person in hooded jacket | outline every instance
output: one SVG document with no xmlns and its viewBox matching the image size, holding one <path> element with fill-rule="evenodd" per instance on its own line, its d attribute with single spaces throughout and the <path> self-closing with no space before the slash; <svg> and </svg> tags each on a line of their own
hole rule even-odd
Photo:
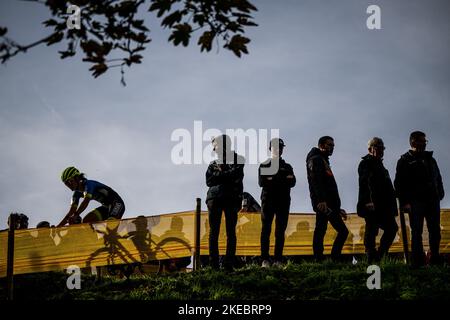
<svg viewBox="0 0 450 320">
<path fill-rule="evenodd" d="M 212 140 L 213 150 L 217 154 L 218 158 L 209 164 L 206 174 L 206 183 L 209 188 L 207 194 L 206 203 L 208 208 L 210 232 L 209 237 L 209 248 L 210 264 L 212 268 L 217 269 L 220 267 L 218 241 L 222 216 L 223 211 L 225 215 L 227 241 L 226 254 L 223 265 L 225 269 L 232 270 L 236 264 L 236 228 L 239 211 L 242 205 L 243 183 L 245 158 L 231 150 L 231 138 L 226 135 L 221 135 L 216 137 Z"/>
<path fill-rule="evenodd" d="M 343 220 L 346 220 L 346 214 L 345 210 L 341 209 L 341 202 L 336 182 L 330 166 L 329 158 L 333 153 L 335 144 L 333 138 L 329 136 L 322 136 L 318 142 L 318 147 L 313 147 L 307 156 L 306 160 L 307 174 L 311 200 L 313 209 L 316 213 L 316 221 L 313 239 L 313 250 L 316 261 L 323 260 L 324 242 L 328 221 L 337 232 L 337 234 L 332 247 L 331 258 L 336 261 L 341 260 L 342 249 L 348 236 L 349 232 Z"/>
<path fill-rule="evenodd" d="M 383 256 L 387 254 L 395 238 L 398 228 L 395 218 L 398 214 L 398 210 L 394 188 L 387 169 L 383 165 L 383 159 L 385 147 L 382 138 L 374 137 L 368 143 L 368 154 L 362 158 L 358 168 L 359 182 L 359 189 L 357 209 L 357 214 L 365 219 L 365 226 L 364 243 L 369 264 L 380 261 Z M 380 244 L 378 250 L 376 248 L 376 238 L 380 228 L 384 231 L 380 240 Z"/>
<path fill-rule="evenodd" d="M 426 220 L 429 234 L 430 260 L 430 264 L 437 264 L 441 263 L 441 259 L 439 255 L 439 249 L 441 237 L 440 230 L 440 202 L 445 196 L 442 179 L 437 162 L 434 158 L 432 151 L 426 151 L 427 140 L 425 133 L 419 131 L 415 131 L 410 134 L 410 143 L 411 149 L 400 157 L 397 163 L 396 175 L 394 183 L 402 210 L 408 213 L 412 236 L 411 242 L 412 256 L 412 265 L 416 267 L 424 266 L 425 262 L 425 256 L 423 248 L 422 238 L 424 219 Z"/>
</svg>

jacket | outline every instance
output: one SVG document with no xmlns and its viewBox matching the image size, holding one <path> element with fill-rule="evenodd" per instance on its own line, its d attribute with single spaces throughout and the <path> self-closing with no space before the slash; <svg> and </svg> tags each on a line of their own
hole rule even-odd
<svg viewBox="0 0 450 320">
<path fill-rule="evenodd" d="M 328 157 L 323 154 L 318 148 L 314 147 L 308 154 L 306 159 L 307 175 L 310 193 L 313 209 L 317 211 L 317 204 L 321 202 L 326 202 L 328 207 L 334 210 L 340 210 L 341 202 L 336 182 L 332 170 L 331 170 Z"/>
<path fill-rule="evenodd" d="M 219 164 L 217 160 L 212 161 L 209 165 L 206 174 L 206 183 L 209 188 L 207 194 L 206 202 L 212 199 L 233 200 L 242 199 L 243 187 L 244 168 L 245 158 L 234 153 L 234 163 L 230 164 Z"/>
<path fill-rule="evenodd" d="M 372 202 L 374 205 L 375 210 L 374 211 L 377 216 L 396 216 L 398 213 L 395 191 L 388 171 L 384 166 L 382 160 L 377 159 L 369 154 L 363 157 L 358 167 L 359 183 L 359 189 L 357 209 L 357 214 L 362 217 L 365 217 L 372 212 L 367 209 L 366 204 Z"/>
<path fill-rule="evenodd" d="M 418 153 L 411 150 L 401 156 L 397 163 L 395 182 L 394 182 L 398 197 L 402 206 L 413 201 L 441 201 L 445 195 L 441 175 L 436 161 L 433 157 L 433 151 L 426 151 Z"/>
<path fill-rule="evenodd" d="M 262 201 L 273 200 L 285 200 L 290 201 L 290 189 L 296 185 L 296 179 L 291 165 L 285 162 L 280 156 L 278 166 L 278 171 L 273 175 L 266 175 L 262 174 L 262 169 L 271 167 L 272 163 L 272 159 L 269 159 L 264 162 L 260 164 L 258 171 L 258 183 L 261 188 L 262 186 L 261 199 Z M 289 175 L 293 175 L 294 177 L 289 179 L 286 177 Z M 267 179 L 270 177 L 271 179 Z"/>
</svg>

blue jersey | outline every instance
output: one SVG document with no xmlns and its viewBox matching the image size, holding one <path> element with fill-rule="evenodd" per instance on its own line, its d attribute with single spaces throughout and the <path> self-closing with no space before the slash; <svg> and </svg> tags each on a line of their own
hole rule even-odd
<svg viewBox="0 0 450 320">
<path fill-rule="evenodd" d="M 95 200 L 101 203 L 102 205 L 109 206 L 116 202 L 123 202 L 119 195 L 111 188 L 99 182 L 92 180 L 85 180 L 85 187 L 83 191 L 76 190 L 73 194 L 72 199 L 72 204 L 78 205 L 80 198 L 87 198 Z"/>
</svg>

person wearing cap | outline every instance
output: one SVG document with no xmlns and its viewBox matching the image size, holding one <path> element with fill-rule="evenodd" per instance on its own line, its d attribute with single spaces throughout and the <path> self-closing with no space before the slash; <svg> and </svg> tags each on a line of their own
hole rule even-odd
<svg viewBox="0 0 450 320">
<path fill-rule="evenodd" d="M 313 248 L 314 256 L 317 261 L 322 261 L 324 258 L 323 254 L 324 248 L 323 243 L 327 228 L 329 222 L 337 232 L 337 235 L 332 246 L 331 255 L 332 260 L 337 261 L 341 260 L 341 252 L 349 233 L 344 221 L 346 218 L 346 214 L 345 210 L 341 209 L 341 202 L 335 178 L 330 166 L 329 158 L 333 153 L 335 144 L 334 139 L 330 136 L 322 136 L 318 142 L 318 147 L 313 147 L 308 154 L 306 159 L 307 175 L 312 205 L 313 209 L 316 213 L 316 221 L 313 239 Z"/>
<path fill-rule="evenodd" d="M 357 214 L 365 219 L 365 228 L 364 243 L 369 264 L 380 261 L 383 256 L 388 253 L 389 249 L 395 238 L 398 228 L 395 218 L 398 214 L 398 210 L 394 188 L 388 171 L 383 164 L 383 159 L 385 147 L 382 138 L 374 137 L 368 141 L 368 154 L 363 157 L 358 167 L 359 183 L 359 191 L 357 209 Z M 380 244 L 378 250 L 376 248 L 376 238 L 380 228 L 384 231 L 380 240 Z"/>
<path fill-rule="evenodd" d="M 429 234 L 430 264 L 440 264 L 442 260 L 439 254 L 439 250 L 441 237 L 440 222 L 440 202 L 445 196 L 442 179 L 439 168 L 432 151 L 426 151 L 427 140 L 424 132 L 419 131 L 415 131 L 410 134 L 409 140 L 411 149 L 400 157 L 397 163 L 396 172 L 394 183 L 401 209 L 409 214 L 409 220 L 412 236 L 411 242 L 412 254 L 411 260 L 413 267 L 419 267 L 425 265 L 425 257 L 422 238 L 424 219 L 426 219 Z"/>
<path fill-rule="evenodd" d="M 218 158 L 210 163 L 206 172 L 206 184 L 209 188 L 207 193 L 206 202 L 208 209 L 208 214 L 210 231 L 209 236 L 209 260 L 211 267 L 216 269 L 220 267 L 219 262 L 219 256 L 218 241 L 223 211 L 225 215 L 227 242 L 225 261 L 223 265 L 225 269 L 229 270 L 233 269 L 236 264 L 236 229 L 238 214 L 242 204 L 243 182 L 245 158 L 231 150 L 231 138 L 226 135 L 221 135 L 216 137 L 212 140 L 213 150 L 217 154 Z"/>
<path fill-rule="evenodd" d="M 125 209 L 125 205 L 119 194 L 110 187 L 102 183 L 92 180 L 88 180 L 76 167 L 68 167 L 62 172 L 61 177 L 62 182 L 73 192 L 71 204 L 69 211 L 58 225 L 58 227 L 63 226 L 68 223 L 73 224 L 80 223 L 81 221 L 80 216 L 88 206 L 91 200 L 95 200 L 102 205 L 87 214 L 82 220 L 83 223 L 87 223 L 101 221 L 113 218 L 119 219 L 123 216 Z M 79 202 L 82 197 L 84 199 L 80 205 Z"/>
<path fill-rule="evenodd" d="M 290 204 L 290 190 L 296 185 L 296 178 L 294 174 L 292 166 L 285 161 L 282 156 L 285 145 L 284 141 L 279 138 L 274 138 L 270 141 L 269 148 L 271 152 L 271 157 L 261 164 L 258 171 L 258 182 L 260 187 L 262 187 L 261 198 L 262 203 L 261 220 L 262 224 L 261 237 L 261 258 L 263 267 L 268 267 L 271 263 L 269 252 L 270 242 L 270 234 L 274 217 L 276 217 L 275 226 L 275 239 L 274 264 L 279 264 L 282 262 L 285 237 L 285 231 L 288 223 Z"/>
</svg>

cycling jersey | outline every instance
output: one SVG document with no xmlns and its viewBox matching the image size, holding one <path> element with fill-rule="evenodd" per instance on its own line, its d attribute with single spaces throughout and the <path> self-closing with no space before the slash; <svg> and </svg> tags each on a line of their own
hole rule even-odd
<svg viewBox="0 0 450 320">
<path fill-rule="evenodd" d="M 101 212 L 102 220 L 106 220 L 110 217 L 121 218 L 125 210 L 125 206 L 123 201 L 119 195 L 111 188 L 99 182 L 92 180 L 85 180 L 84 187 L 83 191 L 78 190 L 74 191 L 72 198 L 72 205 L 76 205 L 78 206 L 80 198 L 86 198 L 95 200 L 101 203 L 103 205 L 95 210 Z"/>
</svg>

